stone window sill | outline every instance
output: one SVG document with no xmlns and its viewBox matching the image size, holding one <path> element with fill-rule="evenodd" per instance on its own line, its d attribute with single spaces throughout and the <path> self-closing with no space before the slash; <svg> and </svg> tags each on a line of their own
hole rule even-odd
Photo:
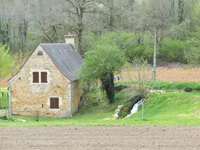
<svg viewBox="0 0 200 150">
<path fill-rule="evenodd" d="M 50 111 L 58 111 L 59 109 L 60 108 L 56 109 L 50 109 Z"/>
</svg>

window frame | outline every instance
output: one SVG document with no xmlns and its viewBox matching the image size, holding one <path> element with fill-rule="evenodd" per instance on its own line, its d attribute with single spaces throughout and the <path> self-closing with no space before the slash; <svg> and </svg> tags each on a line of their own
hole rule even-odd
<svg viewBox="0 0 200 150">
<path fill-rule="evenodd" d="M 43 71 L 41 72 L 40 73 L 41 79 L 41 83 L 48 83 L 48 78 L 47 77 L 48 73 Z M 45 76 L 44 77 L 44 75 L 45 75 Z"/>
<path fill-rule="evenodd" d="M 31 72 L 33 73 L 31 73 L 32 75 L 32 79 L 31 77 L 32 82 L 31 80 L 32 84 L 45 84 L 49 83 L 49 72 L 46 70 L 35 70 Z M 38 81 L 37 82 L 33 82 L 35 81 L 34 78 L 34 73 L 38 73 Z M 36 80 L 36 77 L 35 78 Z"/>
<path fill-rule="evenodd" d="M 49 101 L 50 100 L 50 106 L 49 106 L 51 110 L 58 110 L 59 109 L 59 100 L 60 100 L 59 97 L 50 97 Z M 58 103 L 56 104 L 56 103 Z M 53 104 L 52 103 L 53 103 Z M 53 106 L 52 105 L 53 105 Z"/>
<path fill-rule="evenodd" d="M 39 83 L 39 72 L 34 71 L 33 73 L 32 71 L 32 82 L 35 83 Z"/>
</svg>

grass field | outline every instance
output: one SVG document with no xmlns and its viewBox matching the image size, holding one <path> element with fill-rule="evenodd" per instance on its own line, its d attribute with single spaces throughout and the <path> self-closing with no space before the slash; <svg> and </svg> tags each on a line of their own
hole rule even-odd
<svg viewBox="0 0 200 150">
<path fill-rule="evenodd" d="M 7 97 L 6 96 L 9 91 L 8 92 L 7 88 L 1 88 L 0 91 L 5 93 L 5 95 L 3 98 L 1 93 L 0 95 L 0 106 L 1 108 L 7 106 L 8 101 L 9 103 L 9 98 Z"/>
<path fill-rule="evenodd" d="M 5 94 L 9 93 L 8 89 L 6 88 L 0 88 L 0 92 L 4 92 Z M 1 97 L 2 97 L 1 93 L 0 96 Z"/>
<path fill-rule="evenodd" d="M 185 92 L 182 90 L 171 91 L 172 89 L 163 93 L 149 93 L 146 97 L 146 101 L 144 107 L 144 115 L 145 119 L 142 121 L 142 110 L 140 105 L 138 112 L 125 119 L 107 120 L 102 120 L 106 118 L 112 117 L 117 106 L 123 104 L 126 99 L 120 92 L 116 94 L 116 102 L 113 104 L 109 104 L 105 96 L 101 94 L 99 89 L 93 91 L 86 94 L 84 99 L 80 110 L 70 118 L 46 118 L 40 117 L 38 122 L 34 121 L 34 117 L 11 115 L 11 123 L 6 120 L 0 120 L 0 126 L 24 126 L 28 127 L 37 126 L 107 126 L 121 126 L 128 125 L 126 126 L 139 125 L 145 125 L 152 126 L 156 125 L 171 126 L 179 126 L 177 125 L 186 126 L 200 126 L 200 93 L 196 91 L 190 92 Z M 25 122 L 17 121 L 19 119 L 27 120 Z"/>
</svg>

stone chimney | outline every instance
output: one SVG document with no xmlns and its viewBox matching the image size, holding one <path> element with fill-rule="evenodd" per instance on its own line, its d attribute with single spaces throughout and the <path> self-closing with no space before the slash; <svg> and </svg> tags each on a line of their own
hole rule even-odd
<svg viewBox="0 0 200 150">
<path fill-rule="evenodd" d="M 65 43 L 69 44 L 69 43 L 73 45 L 75 47 L 74 43 L 74 39 L 75 35 L 71 35 L 71 33 L 68 33 L 68 35 L 64 35 L 65 39 Z"/>
</svg>

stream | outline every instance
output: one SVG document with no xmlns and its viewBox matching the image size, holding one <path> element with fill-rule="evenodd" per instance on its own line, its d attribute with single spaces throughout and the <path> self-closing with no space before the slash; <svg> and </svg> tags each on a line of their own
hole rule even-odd
<svg viewBox="0 0 200 150">
<path fill-rule="evenodd" d="M 138 110 L 138 106 L 143 103 L 142 102 L 143 99 L 141 99 L 141 100 L 134 104 L 133 108 L 131 110 L 131 114 L 133 114 L 137 112 Z"/>
</svg>

